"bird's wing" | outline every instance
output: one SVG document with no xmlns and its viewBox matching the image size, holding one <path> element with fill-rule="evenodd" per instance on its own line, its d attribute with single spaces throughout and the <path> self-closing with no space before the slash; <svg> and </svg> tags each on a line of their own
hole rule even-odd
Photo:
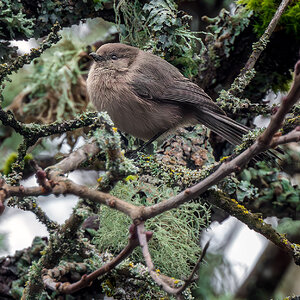
<svg viewBox="0 0 300 300">
<path fill-rule="evenodd" d="M 144 74 L 141 72 L 133 76 L 130 84 L 136 95 L 145 100 L 177 104 L 185 104 L 194 107 L 198 110 L 203 111 L 209 110 L 216 113 L 223 115 L 225 114 L 222 109 L 218 107 L 206 93 L 197 85 L 182 76 L 175 76 L 178 78 L 171 78 L 170 75 L 168 80 L 159 72 L 148 74 Z"/>
<path fill-rule="evenodd" d="M 157 101 L 167 103 L 185 105 L 190 109 L 188 110 L 194 112 L 194 116 L 199 122 L 227 140 L 231 143 L 236 145 L 241 143 L 243 135 L 249 131 L 247 127 L 227 117 L 223 110 L 217 106 L 203 90 L 195 84 L 183 77 L 175 78 L 172 80 L 164 80 L 164 78 L 159 79 L 156 74 L 152 72 L 146 76 L 141 71 L 139 76 L 134 76 L 131 85 L 134 92 L 141 98 L 147 101 Z"/>
</svg>

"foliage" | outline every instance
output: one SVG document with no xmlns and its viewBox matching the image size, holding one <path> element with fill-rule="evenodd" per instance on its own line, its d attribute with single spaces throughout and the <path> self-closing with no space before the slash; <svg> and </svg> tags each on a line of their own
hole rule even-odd
<svg viewBox="0 0 300 300">
<path fill-rule="evenodd" d="M 293 220 L 290 218 L 284 218 L 282 219 L 281 219 L 279 224 L 277 228 L 278 232 L 283 233 L 281 234 L 286 234 L 290 236 L 297 236 L 299 232 L 300 224 L 300 220 Z"/>
<path fill-rule="evenodd" d="M 73 1 L 63 0 L 59 1 L 55 0 L 37 0 L 33 2 L 27 1 L 17 1 L 5 0 L 0 2 L 0 57 L 0 63 L 9 62 L 13 63 L 15 58 L 18 54 L 17 51 L 17 47 L 11 45 L 9 41 L 14 40 L 27 40 L 30 38 L 35 38 L 37 39 L 46 36 L 51 30 L 54 23 L 57 22 L 63 27 L 69 27 L 74 24 L 78 24 L 82 20 L 91 17 L 102 17 L 111 21 L 113 20 L 113 10 L 108 7 L 109 14 L 106 12 L 102 13 L 102 8 L 106 7 L 107 0 L 83 0 Z"/>
<path fill-rule="evenodd" d="M 24 286 L 28 279 L 28 270 L 32 263 L 36 262 L 39 258 L 41 249 L 42 251 L 46 244 L 44 238 L 36 237 L 32 242 L 32 246 L 29 248 L 22 251 L 18 251 L 14 258 L 13 258 L 15 266 L 15 271 L 18 279 L 13 281 L 10 293 L 14 299 L 21 299 L 22 294 Z"/>
<path fill-rule="evenodd" d="M 77 84 L 78 79 L 84 72 L 78 62 L 80 58 L 79 54 L 83 49 L 77 49 L 73 43 L 69 40 L 66 40 L 52 51 L 52 55 L 45 56 L 35 61 L 32 72 L 28 79 L 28 85 L 26 91 L 26 101 L 28 104 L 24 106 L 23 112 L 25 113 L 37 116 L 36 121 L 48 123 L 55 120 L 67 119 L 79 112 L 81 112 L 86 106 L 85 100 L 79 101 L 79 97 L 71 97 L 72 91 L 72 87 Z M 59 99 L 58 103 L 55 99 Z M 56 101 L 58 105 L 54 105 Z"/>
<path fill-rule="evenodd" d="M 244 5 L 249 10 L 253 10 L 255 15 L 258 19 L 254 26 L 254 30 L 261 36 L 268 25 L 281 2 L 280 0 L 238 0 L 237 2 Z M 299 23 L 300 15 L 300 2 L 297 0 L 293 0 L 289 5 L 286 10 L 283 14 L 279 22 L 280 27 L 288 33 L 293 35 L 296 39 L 300 39 L 300 21 Z"/>
<path fill-rule="evenodd" d="M 201 252 L 199 245 L 199 234 L 202 229 L 208 225 L 210 214 L 207 206 L 199 203 L 188 203 L 175 210 L 170 211 L 147 221 L 146 226 L 147 230 L 153 231 L 154 235 L 149 244 L 151 254 L 155 264 L 163 273 L 173 277 L 181 278 L 182 275 L 188 275 Z M 115 210 L 102 206 L 100 215 L 101 225 L 93 241 L 101 251 L 107 249 L 113 253 L 117 253 L 124 248 L 128 239 L 126 229 L 131 223 L 129 218 L 123 214 Z M 140 180 L 132 180 L 134 181 L 119 182 L 113 190 L 112 194 L 134 204 L 145 205 L 151 205 L 175 195 L 178 189 L 171 188 L 144 183 Z M 142 257 L 140 250 L 134 252 L 132 259 L 137 262 L 142 262 Z"/>
<path fill-rule="evenodd" d="M 14 30 L 17 28 L 19 33 L 24 33 L 27 38 L 31 37 L 33 33 L 34 22 L 34 18 L 27 18 L 25 14 L 22 11 L 23 7 L 21 3 L 18 1 L 2 0 L 0 3 L 0 37 L 6 37 L 7 35 L 6 31 L 8 31 L 11 38 L 14 39 L 16 34 Z"/>
<path fill-rule="evenodd" d="M 96 11 L 101 10 L 106 6 L 104 5 L 113 2 L 110 0 L 93 0 L 93 1 L 95 5 L 95 9 Z"/>
<path fill-rule="evenodd" d="M 241 182 L 247 182 L 248 190 L 239 200 L 244 201 L 247 199 L 252 199 L 254 207 L 259 208 L 265 206 L 273 206 L 273 211 L 284 211 L 288 214 L 290 210 L 296 213 L 300 210 L 300 190 L 298 186 L 293 186 L 288 178 L 283 177 L 278 170 L 271 167 L 264 161 L 256 162 L 256 168 L 251 167 L 244 170 L 241 174 Z M 249 195 L 253 197 L 247 197 L 247 193 L 251 193 L 252 189 L 256 187 L 255 194 Z M 245 187 L 245 184 L 241 185 Z"/>
<path fill-rule="evenodd" d="M 211 18 L 205 17 L 205 21 L 210 24 L 207 27 L 207 31 L 212 34 L 207 35 L 207 42 L 209 42 L 208 52 L 210 56 L 214 57 L 215 56 L 214 60 L 216 64 L 219 63 L 217 51 L 219 52 L 221 48 L 227 58 L 228 58 L 236 40 L 249 24 L 252 13 L 247 11 L 243 9 L 238 9 L 233 15 L 225 9 L 222 9 L 217 17 Z"/>
<path fill-rule="evenodd" d="M 152 0 L 143 5 L 139 1 L 135 0 L 133 3 L 122 1 L 116 7 L 117 20 L 121 33 L 121 41 L 131 44 L 145 50 L 151 49 L 154 53 L 164 58 L 182 70 L 185 76 L 190 77 L 195 76 L 198 71 L 198 65 L 200 60 L 200 56 L 205 49 L 201 39 L 197 37 L 197 33 L 192 32 L 188 29 L 189 27 L 190 16 L 186 15 L 182 11 L 178 11 L 175 1 L 171 0 Z M 197 43 L 201 44 L 200 51 L 197 55 Z M 121 26 L 121 13 L 124 19 L 124 26 Z"/>
<path fill-rule="evenodd" d="M 239 153 L 243 151 L 252 145 L 255 140 L 256 140 L 259 135 L 261 135 L 265 128 L 261 128 L 257 127 L 258 128 L 253 129 L 243 136 L 242 143 L 239 145 L 235 147 L 235 153 Z"/>
<path fill-rule="evenodd" d="M 227 89 L 230 82 L 226 74 L 231 73 L 235 68 L 231 67 L 233 63 L 235 67 L 239 68 L 240 62 L 234 58 L 236 51 L 243 51 L 245 46 L 244 42 L 240 43 L 240 39 L 244 34 L 247 35 L 247 27 L 249 26 L 252 14 L 252 11 L 247 11 L 241 7 L 236 9 L 234 14 L 224 9 L 222 9 L 216 17 L 210 18 L 205 16 L 201 19 L 207 23 L 206 31 L 205 44 L 207 51 L 203 53 L 199 67 L 199 82 L 206 91 L 209 87 L 213 87 L 214 92 L 216 92 L 215 97 L 217 97 L 222 86 Z M 216 90 L 216 83 L 218 83 Z"/>
</svg>

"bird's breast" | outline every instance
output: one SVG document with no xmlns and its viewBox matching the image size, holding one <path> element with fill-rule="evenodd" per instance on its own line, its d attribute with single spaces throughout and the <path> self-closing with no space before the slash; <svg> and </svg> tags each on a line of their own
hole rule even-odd
<svg viewBox="0 0 300 300">
<path fill-rule="evenodd" d="M 87 85 L 90 99 L 98 111 L 107 111 L 115 125 L 119 129 L 136 137 L 146 140 L 163 131 L 166 131 L 179 125 L 183 120 L 183 115 L 181 111 L 181 108 L 176 105 L 154 102 L 156 101 L 146 100 L 141 98 L 133 92 L 128 82 L 130 82 L 130 77 L 125 74 L 122 76 L 117 76 L 111 73 L 112 74 L 104 74 L 94 77 L 89 74 Z"/>
</svg>

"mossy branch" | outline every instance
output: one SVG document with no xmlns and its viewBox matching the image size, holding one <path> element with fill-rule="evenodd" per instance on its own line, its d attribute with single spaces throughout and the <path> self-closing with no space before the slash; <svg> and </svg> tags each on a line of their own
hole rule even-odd
<svg viewBox="0 0 300 300">
<path fill-rule="evenodd" d="M 256 73 L 254 67 L 259 58 L 261 54 L 265 49 L 269 41 L 270 37 L 275 29 L 284 11 L 289 4 L 290 0 L 283 0 L 281 3 L 264 33 L 260 38 L 259 41 L 255 42 L 252 46 L 253 51 L 249 57 L 244 67 L 239 74 L 235 79 L 230 88 L 226 91 L 222 90 L 219 97 L 216 101 L 223 109 L 228 110 L 235 113 L 245 108 L 252 108 L 252 110 L 259 112 L 263 114 L 271 111 L 262 106 L 254 105 L 247 99 L 240 99 L 239 97 L 254 77 Z"/>
<path fill-rule="evenodd" d="M 60 39 L 61 38 L 58 32 L 61 28 L 59 24 L 55 23 L 51 29 L 51 31 L 48 35 L 46 39 L 42 42 L 40 47 L 31 49 L 29 54 L 25 54 L 17 57 L 15 61 L 10 64 L 5 63 L 0 65 L 0 86 L 4 80 L 7 76 L 12 74 L 12 73 L 17 71 L 25 65 L 30 63 L 36 58 L 40 56 L 46 49 L 50 48 L 53 44 L 57 43 Z"/>
</svg>

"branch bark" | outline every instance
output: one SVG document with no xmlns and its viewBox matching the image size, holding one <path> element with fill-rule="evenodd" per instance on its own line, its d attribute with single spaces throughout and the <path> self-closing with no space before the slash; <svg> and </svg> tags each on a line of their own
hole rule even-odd
<svg viewBox="0 0 300 300">
<path fill-rule="evenodd" d="M 45 286 L 50 289 L 55 291 L 55 290 L 65 294 L 69 294 L 74 293 L 79 290 L 90 285 L 96 278 L 107 273 L 114 268 L 130 255 L 135 248 L 139 245 L 139 243 L 136 231 L 136 225 L 131 225 L 129 230 L 130 234 L 128 245 L 113 259 L 109 262 L 97 270 L 87 275 L 83 275 L 79 281 L 72 284 L 68 282 L 63 283 L 54 281 L 51 275 L 51 270 L 44 270 L 43 281 Z"/>
</svg>

